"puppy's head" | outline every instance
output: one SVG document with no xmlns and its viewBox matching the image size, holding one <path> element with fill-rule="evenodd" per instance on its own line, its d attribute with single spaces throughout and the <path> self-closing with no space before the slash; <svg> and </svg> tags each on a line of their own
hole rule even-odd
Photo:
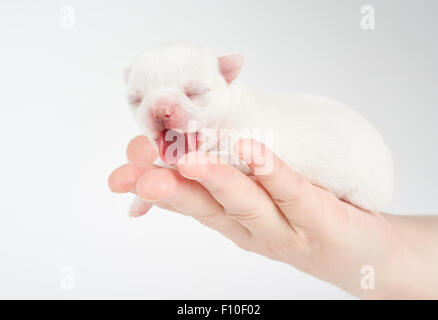
<svg viewBox="0 0 438 320">
<path fill-rule="evenodd" d="M 137 122 L 145 134 L 156 144 L 161 160 L 173 165 L 181 154 L 199 149 L 200 141 L 199 132 L 206 128 L 215 128 L 227 112 L 230 101 L 230 91 L 229 86 L 239 73 L 243 63 L 242 55 L 235 54 L 218 58 L 208 49 L 200 46 L 176 44 L 164 44 L 156 47 L 142 54 L 125 73 L 128 89 L 128 101 Z M 167 152 L 171 144 L 178 154 Z"/>
</svg>

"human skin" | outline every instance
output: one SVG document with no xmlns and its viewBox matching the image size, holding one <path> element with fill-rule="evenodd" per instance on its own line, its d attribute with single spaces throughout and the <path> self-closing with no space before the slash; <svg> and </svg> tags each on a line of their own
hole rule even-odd
<svg viewBox="0 0 438 320">
<path fill-rule="evenodd" d="M 130 142 L 127 151 L 128 163 L 114 170 L 108 180 L 111 191 L 119 193 L 137 193 L 143 200 L 132 209 L 130 215 L 136 217 L 143 215 L 154 205 L 192 217 L 207 226 L 216 230 L 242 248 L 291 265 L 303 271 L 335 285 L 358 297 L 372 299 L 429 299 L 438 298 L 438 217 L 404 216 L 367 212 L 338 199 L 326 190 L 313 185 L 261 145 L 264 157 L 273 161 L 272 169 L 269 174 L 257 175 L 257 167 L 260 162 L 254 163 L 249 144 L 256 145 L 257 141 L 241 140 L 234 150 L 240 158 L 249 164 L 254 176 L 249 177 L 227 164 L 200 161 L 209 155 L 193 152 L 188 154 L 179 160 L 176 170 L 156 167 L 152 164 L 156 157 L 154 148 L 145 136 L 138 136 Z M 364 266 L 371 266 L 375 274 L 374 289 L 363 287 Z"/>
</svg>

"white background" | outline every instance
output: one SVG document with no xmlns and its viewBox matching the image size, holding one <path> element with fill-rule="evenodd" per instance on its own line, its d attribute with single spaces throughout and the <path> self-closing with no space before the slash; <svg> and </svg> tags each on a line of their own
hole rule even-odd
<svg viewBox="0 0 438 320">
<path fill-rule="evenodd" d="M 125 161 L 125 146 L 138 133 L 126 105 L 122 71 L 139 52 L 157 42 L 176 40 L 206 44 L 221 54 L 238 51 L 247 57 L 241 78 L 248 86 L 274 91 L 303 91 L 331 97 L 343 102 L 365 115 L 382 133 L 393 152 L 396 165 L 396 197 L 388 212 L 403 214 L 437 214 L 437 100 L 437 3 L 430 1 L 210 1 L 2 1 L 0 5 L 0 139 L 1 147 L 0 188 L 0 298 L 282 298 L 352 298 L 347 293 L 302 273 L 289 266 L 241 250 L 215 232 L 188 218 L 154 208 L 146 217 L 131 220 L 127 218 L 127 208 L 132 196 L 111 194 L 107 187 L 107 178 L 111 170 Z M 360 7 L 365 4 L 374 4 L 376 11 L 376 30 L 367 32 L 360 28 Z M 73 29 L 62 28 L 62 5 L 74 5 L 75 25 Z M 62 289 L 63 266 L 73 266 L 75 290 Z"/>
</svg>

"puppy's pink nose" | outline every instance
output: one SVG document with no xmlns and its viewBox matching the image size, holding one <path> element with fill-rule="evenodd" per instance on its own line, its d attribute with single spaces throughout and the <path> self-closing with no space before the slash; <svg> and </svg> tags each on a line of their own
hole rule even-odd
<svg viewBox="0 0 438 320">
<path fill-rule="evenodd" d="M 171 117 L 172 115 L 172 111 L 167 107 L 161 107 L 159 108 L 154 110 L 152 113 L 153 118 L 156 120 L 168 121 Z"/>
<path fill-rule="evenodd" d="M 159 98 L 156 102 L 150 111 L 150 117 L 152 121 L 152 125 L 158 130 L 167 129 L 174 129 L 176 128 L 181 129 L 185 129 L 188 118 L 187 114 L 182 107 L 173 101 L 166 98 Z"/>
<path fill-rule="evenodd" d="M 179 107 L 178 105 L 169 100 L 164 98 L 159 98 L 156 102 L 151 110 L 151 115 L 154 120 L 163 121 L 169 121 L 176 112 L 176 111 Z"/>
</svg>

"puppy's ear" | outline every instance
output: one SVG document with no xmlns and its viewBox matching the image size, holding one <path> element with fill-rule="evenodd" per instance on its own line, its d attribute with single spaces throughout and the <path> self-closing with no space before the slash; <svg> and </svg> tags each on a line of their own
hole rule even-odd
<svg viewBox="0 0 438 320">
<path fill-rule="evenodd" d="M 130 66 L 128 67 L 124 70 L 123 75 L 125 82 L 128 83 L 130 72 L 132 67 Z"/>
<path fill-rule="evenodd" d="M 219 69 L 225 80 L 229 85 L 233 80 L 235 80 L 238 75 L 240 72 L 243 65 L 244 58 L 243 55 L 239 54 L 230 54 L 232 55 L 223 56 L 218 58 L 218 61 Z"/>
</svg>

